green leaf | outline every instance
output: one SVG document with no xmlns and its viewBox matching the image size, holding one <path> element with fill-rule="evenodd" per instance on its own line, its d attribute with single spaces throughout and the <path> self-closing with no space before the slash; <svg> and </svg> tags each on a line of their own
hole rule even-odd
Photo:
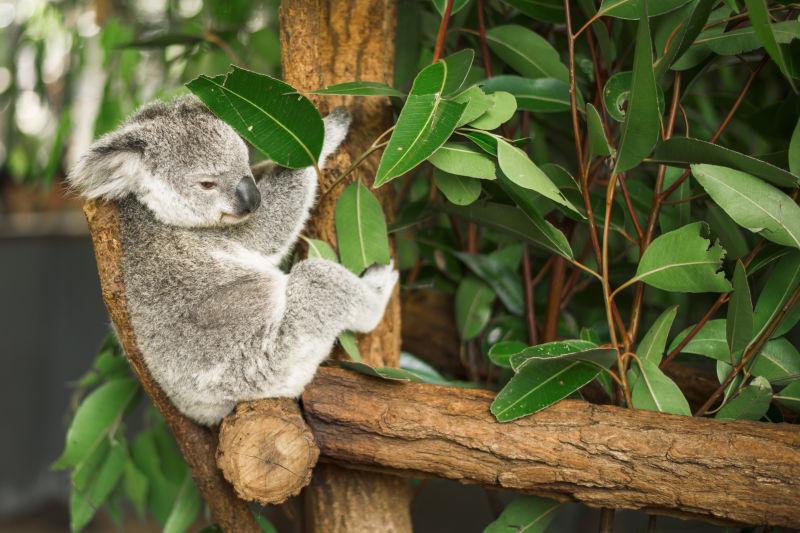
<svg viewBox="0 0 800 533">
<path fill-rule="evenodd" d="M 200 509 L 201 501 L 199 493 L 195 485 L 190 471 L 187 470 L 172 508 L 164 526 L 163 533 L 182 533 L 188 529 L 194 521 Z"/>
<path fill-rule="evenodd" d="M 593 364 L 581 361 L 556 359 L 551 361 L 544 361 L 523 365 L 516 374 L 497 395 L 490 409 L 499 422 L 507 422 L 539 411 L 565 398 L 596 378 L 601 371 L 600 367 Z"/>
<path fill-rule="evenodd" d="M 753 360 L 751 371 L 753 375 L 764 377 L 771 383 L 781 383 L 787 380 L 796 379 L 800 374 L 800 354 L 797 349 L 790 341 L 782 337 L 768 341 L 762 350 Z"/>
<path fill-rule="evenodd" d="M 224 79 L 220 76 L 213 78 L 201 76 L 188 83 L 187 87 L 204 102 L 213 113 L 229 124 L 245 139 L 270 159 L 283 167 L 296 168 L 316 165 L 321 152 L 324 134 L 324 126 L 319 112 L 307 98 L 296 93 L 294 88 L 272 77 L 234 67 Z"/>
<path fill-rule="evenodd" d="M 747 7 L 747 13 L 757 36 L 767 53 L 778 66 L 780 70 L 786 77 L 793 90 L 796 92 L 795 86 L 789 71 L 781 48 L 777 40 L 770 21 L 770 14 L 765 0 L 744 0 Z"/>
<path fill-rule="evenodd" d="M 624 122 L 626 118 L 630 103 L 631 90 L 633 82 L 633 71 L 622 71 L 611 76 L 607 81 L 603 89 L 603 98 L 608 116 L 619 122 Z M 665 102 L 663 92 L 659 86 L 656 86 L 656 94 L 659 113 L 663 113 Z"/>
<path fill-rule="evenodd" d="M 485 94 L 483 90 L 477 85 L 473 85 L 452 98 L 452 101 L 463 104 L 466 106 L 457 125 L 459 127 L 469 123 L 481 116 L 490 108 L 495 104 L 495 99 Z"/>
<path fill-rule="evenodd" d="M 438 207 L 440 210 L 478 224 L 493 228 L 513 236 L 523 242 L 529 243 L 571 260 L 573 256 L 569 243 L 564 235 L 556 228 L 540 216 L 535 220 L 536 215 L 532 210 L 524 212 L 506 205 L 486 203 L 487 204 L 475 204 L 464 207 L 454 206 L 446 204 Z"/>
<path fill-rule="evenodd" d="M 718 419 L 741 420 L 760 420 L 766 413 L 772 400 L 772 388 L 769 382 L 763 377 L 756 377 L 740 394 L 721 408 L 714 418 Z"/>
<path fill-rule="evenodd" d="M 639 263 L 635 278 L 657 288 L 668 291 L 697 293 L 702 292 L 726 292 L 732 289 L 730 284 L 719 270 L 725 253 L 718 242 L 711 245 L 706 237 L 709 228 L 704 222 L 696 222 L 662 235 L 655 239 L 645 251 Z"/>
<path fill-rule="evenodd" d="M 425 382 L 422 378 L 416 374 L 400 368 L 384 367 L 373 367 L 362 362 L 348 361 L 337 361 L 338 365 L 344 368 L 373 377 L 391 381 L 412 382 Z"/>
<path fill-rule="evenodd" d="M 468 145 L 461 143 L 447 142 L 428 159 L 434 166 L 447 173 L 474 178 L 496 180 L 495 165 L 492 159 Z"/>
<path fill-rule="evenodd" d="M 502 0 L 506 3 L 512 6 L 527 16 L 540 21 L 558 23 L 565 22 L 563 0 Z"/>
<path fill-rule="evenodd" d="M 474 51 L 470 49 L 463 49 L 450 55 L 423 69 L 415 78 L 410 94 L 438 94 L 445 97 L 452 95 L 461 89 L 466 79 L 474 59 Z"/>
<path fill-rule="evenodd" d="M 726 257 L 729 259 L 738 259 L 745 256 L 749 251 L 749 246 L 740 228 L 735 222 L 727 213 L 714 203 L 710 201 L 706 203 L 706 218 L 711 228 L 712 234 L 717 236 L 721 244 L 726 250 Z"/>
<path fill-rule="evenodd" d="M 520 276 L 509 267 L 503 263 L 486 255 L 473 254 L 458 252 L 454 254 L 476 275 L 489 285 L 496 293 L 505 307 L 513 314 L 522 315 L 524 311 L 524 297 Z"/>
<path fill-rule="evenodd" d="M 636 354 L 642 362 L 648 362 L 657 365 L 661 362 L 664 352 L 669 332 L 677 313 L 677 306 L 672 306 L 663 312 L 656 320 L 651 328 L 644 337 L 637 348 Z"/>
<path fill-rule="evenodd" d="M 721 146 L 697 139 L 682 137 L 673 137 L 667 140 L 659 142 L 652 157 L 653 161 L 662 164 L 685 167 L 698 163 L 703 163 L 727 167 L 745 172 L 761 178 L 780 187 L 794 187 L 800 184 L 800 180 L 792 174 L 771 164 Z"/>
<path fill-rule="evenodd" d="M 592 104 L 588 104 L 586 109 L 589 143 L 590 152 L 592 156 L 611 156 L 614 152 L 607 139 L 601 118 L 597 110 Z"/>
<path fill-rule="evenodd" d="M 569 85 L 560 79 L 548 78 L 541 78 L 533 79 L 507 75 L 493 77 L 481 83 L 486 91 L 491 92 L 504 91 L 513 95 L 516 100 L 516 106 L 529 111 L 539 113 L 567 112 L 571 109 L 570 104 Z M 579 102 L 579 107 L 581 107 L 582 98 Z"/>
<path fill-rule="evenodd" d="M 789 146 L 788 153 L 788 165 L 791 172 L 796 175 L 800 174 L 800 118 L 799 118 L 792 135 Z"/>
<path fill-rule="evenodd" d="M 474 277 L 466 276 L 459 285 L 455 297 L 455 312 L 457 329 L 462 340 L 467 341 L 477 336 L 487 324 L 491 315 L 491 308 L 496 296 L 495 292 L 486 284 Z"/>
<path fill-rule="evenodd" d="M 510 357 L 510 364 L 518 373 L 524 365 L 535 365 L 555 360 L 572 361 L 583 361 L 604 368 L 608 368 L 617 361 L 617 352 L 609 348 L 601 348 L 592 342 L 578 339 L 557 341 L 531 346 L 520 352 Z"/>
<path fill-rule="evenodd" d="M 693 175 L 714 201 L 718 205 L 738 224 L 748 230 L 776 243 L 800 248 L 800 209 L 793 199 L 778 189 L 749 174 L 724 167 L 701 164 L 691 166 Z"/>
<path fill-rule="evenodd" d="M 786 387 L 777 394 L 773 394 L 773 399 L 782 405 L 796 412 L 800 412 L 800 380 L 798 380 Z"/>
<path fill-rule="evenodd" d="M 341 347 L 353 361 L 358 362 L 362 360 L 361 356 L 355 336 L 351 331 L 345 331 L 338 336 L 337 338 Z"/>
<path fill-rule="evenodd" d="M 534 496 L 519 496 L 509 503 L 498 518 L 484 529 L 483 533 L 541 533 L 545 532 L 556 516 L 556 512 L 560 506 L 559 502 Z"/>
<path fill-rule="evenodd" d="M 475 128 L 487 130 L 494 130 L 511 118 L 517 109 L 517 102 L 513 95 L 507 92 L 499 91 L 488 95 L 492 100 L 492 105 L 481 115 L 476 119 L 471 121 L 470 125 Z"/>
<path fill-rule="evenodd" d="M 507 64 L 525 78 L 554 78 L 565 82 L 569 82 L 569 71 L 561 61 L 558 53 L 548 41 L 531 30 L 519 25 L 503 25 L 490 28 L 487 32 L 487 41 L 491 50 Z"/>
<path fill-rule="evenodd" d="M 726 338 L 726 321 L 722 319 L 715 319 L 707 322 L 682 350 L 682 353 L 689 353 L 701 355 L 725 362 L 730 362 L 730 354 Z M 677 346 L 688 334 L 692 330 L 694 326 L 690 326 L 676 336 L 669 348 L 670 351 L 674 350 Z"/>
<path fill-rule="evenodd" d="M 125 448 L 119 443 L 112 440 L 108 451 L 96 472 L 82 488 L 73 485 L 70 500 L 70 527 L 72 531 L 78 531 L 87 525 L 97 511 L 105 502 L 118 483 L 123 473 L 127 458 Z"/>
<path fill-rule="evenodd" d="M 515 184 L 526 189 L 530 189 L 555 202 L 579 213 L 576 207 L 569 201 L 545 173 L 529 159 L 525 152 L 515 147 L 506 141 L 498 138 L 498 160 L 500 168 L 505 176 Z"/>
<path fill-rule="evenodd" d="M 454 15 L 464 8 L 469 2 L 471 0 L 454 0 L 453 6 L 451 10 L 451 16 Z M 447 1 L 449 0 L 432 0 L 433 3 L 439 14 L 443 16 L 446 9 Z"/>
<path fill-rule="evenodd" d="M 358 275 L 374 263 L 388 264 L 390 260 L 387 230 L 384 215 L 379 202 L 366 186 L 359 181 L 349 185 L 342 193 L 337 202 L 335 213 L 335 221 L 341 264 Z"/>
<path fill-rule="evenodd" d="M 324 241 L 300 236 L 308 245 L 308 258 L 320 258 L 332 261 L 338 263 L 338 258 L 336 252 L 330 244 Z"/>
<path fill-rule="evenodd" d="M 733 291 L 729 300 L 726 325 L 726 338 L 731 354 L 736 354 L 744 350 L 753 338 L 753 330 L 754 324 L 752 300 L 745 269 L 741 261 L 737 261 L 733 279 Z"/>
<path fill-rule="evenodd" d="M 488 354 L 490 360 L 497 365 L 506 368 L 511 368 L 511 358 L 515 355 L 523 352 L 528 348 L 528 344 L 518 341 L 500 341 L 490 347 Z"/>
<path fill-rule="evenodd" d="M 613 172 L 622 172 L 637 166 L 643 158 L 650 154 L 659 137 L 660 129 L 660 116 L 655 78 L 652 66 L 653 58 L 647 7 L 648 1 L 641 1 L 641 17 L 638 23 L 637 37 L 633 63 L 633 78 L 628 106 L 619 144 L 618 156 Z"/>
<path fill-rule="evenodd" d="M 144 517 L 147 509 L 147 501 L 149 486 L 148 480 L 144 473 L 138 468 L 132 459 L 128 459 L 124 468 L 124 477 L 123 482 L 125 490 L 125 494 L 132 504 L 140 517 Z"/>
<path fill-rule="evenodd" d="M 452 385 L 451 381 L 447 379 L 428 363 L 406 352 L 401 352 L 400 359 L 400 368 L 417 376 L 424 382 L 443 385 Z"/>
<path fill-rule="evenodd" d="M 480 181 L 475 179 L 460 176 L 448 173 L 438 169 L 434 169 L 433 176 L 436 187 L 444 194 L 448 201 L 456 205 L 465 206 L 470 204 L 477 200 L 481 193 L 482 189 Z"/>
<path fill-rule="evenodd" d="M 694 42 L 703 29 L 715 4 L 715 0 L 698 0 L 692 4 L 690 13 L 687 19 L 681 20 L 677 34 L 669 41 L 669 45 L 663 56 L 657 62 L 655 68 L 655 77 L 658 81 L 675 61 L 679 60 Z"/>
<path fill-rule="evenodd" d="M 647 0 L 646 2 L 642 0 L 603 0 L 598 11 L 608 16 L 625 19 L 636 19 L 640 20 L 647 17 L 654 17 L 671 11 L 687 3 L 692 0 Z M 646 11 L 641 4 L 647 4 Z"/>
<path fill-rule="evenodd" d="M 639 368 L 640 372 L 632 391 L 631 397 L 634 408 L 691 416 L 690 407 L 679 387 L 659 369 L 658 364 L 650 361 L 643 361 Z"/>
<path fill-rule="evenodd" d="M 278 531 L 272 523 L 268 519 L 263 516 L 259 514 L 254 513 L 255 519 L 262 533 L 278 533 Z"/>
<path fill-rule="evenodd" d="M 161 524 L 165 523 L 176 497 L 179 487 L 165 476 L 160 454 L 156 442 L 154 430 L 146 430 L 138 434 L 131 447 L 131 454 L 136 465 L 147 477 L 149 486 L 148 495 L 148 501 L 149 507 L 155 517 Z"/>
<path fill-rule="evenodd" d="M 738 55 L 758 49 L 763 46 L 755 26 L 749 26 L 714 35 L 709 35 L 697 40 L 696 44 L 705 45 L 716 54 L 725 56 Z M 768 25 L 778 43 L 788 43 L 800 36 L 800 21 L 783 21 Z"/>
<path fill-rule="evenodd" d="M 760 336 L 766 329 L 773 319 L 790 300 L 793 292 L 800 284 L 800 252 L 795 251 L 784 257 L 775 265 L 767 279 L 766 284 L 760 294 L 755 307 L 754 316 L 754 337 Z M 779 336 L 789 330 L 781 324 L 775 332 L 773 336 Z"/>
<path fill-rule="evenodd" d="M 326 86 L 325 88 L 309 91 L 305 94 L 332 95 L 376 96 L 404 97 L 405 94 L 384 83 L 371 81 L 355 81 Z"/>
<path fill-rule="evenodd" d="M 125 410 L 135 398 L 139 388 L 138 382 L 133 379 L 127 377 L 109 381 L 88 395 L 80 405 L 67 432 L 65 450 L 54 464 L 52 468 L 61 469 L 76 466 L 89 456 L 108 436 Z"/>
<path fill-rule="evenodd" d="M 465 73 L 460 72 L 456 64 L 453 68 L 444 60 L 440 60 L 422 70 L 417 76 L 404 106 L 395 125 L 394 131 L 382 156 L 373 186 L 377 187 L 411 170 L 435 152 L 451 136 L 467 105 L 442 98 L 450 89 L 455 90 L 463 84 Z"/>
</svg>

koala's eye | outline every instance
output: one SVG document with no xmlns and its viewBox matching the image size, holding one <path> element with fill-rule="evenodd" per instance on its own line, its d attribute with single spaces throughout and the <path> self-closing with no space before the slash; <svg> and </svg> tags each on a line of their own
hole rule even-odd
<svg viewBox="0 0 800 533">
<path fill-rule="evenodd" d="M 208 180 L 204 180 L 199 182 L 200 187 L 205 190 L 212 190 L 216 188 L 218 184 L 214 181 Z"/>
</svg>

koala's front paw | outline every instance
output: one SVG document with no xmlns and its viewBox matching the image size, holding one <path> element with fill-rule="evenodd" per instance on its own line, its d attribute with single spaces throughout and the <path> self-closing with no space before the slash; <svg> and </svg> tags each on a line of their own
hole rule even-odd
<svg viewBox="0 0 800 533">
<path fill-rule="evenodd" d="M 357 319 L 357 324 L 351 330 L 359 332 L 367 332 L 375 328 L 382 318 L 387 304 L 397 283 L 399 274 L 395 269 L 393 261 L 388 265 L 374 265 L 370 267 L 362 274 L 361 279 L 372 296 L 368 301 L 367 306 Z"/>
<path fill-rule="evenodd" d="M 326 160 L 342 143 L 345 139 L 347 135 L 351 121 L 351 117 L 348 111 L 345 107 L 337 107 L 328 114 L 323 120 L 325 129 L 324 136 L 324 141 L 319 163 L 323 167 Z"/>
</svg>

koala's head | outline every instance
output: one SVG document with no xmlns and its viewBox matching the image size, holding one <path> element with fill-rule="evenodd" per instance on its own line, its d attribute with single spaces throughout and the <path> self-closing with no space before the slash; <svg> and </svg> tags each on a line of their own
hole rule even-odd
<svg viewBox="0 0 800 533">
<path fill-rule="evenodd" d="M 205 227 L 238 223 L 248 217 L 260 204 L 261 198 L 250 170 L 246 145 L 232 128 L 217 118 L 194 96 L 185 96 L 168 103 L 153 103 L 142 108 L 115 131 L 98 139 L 71 171 L 68 178 L 72 186 L 87 198 L 119 199 L 131 194 L 150 209 L 159 220 L 167 224 L 188 227 Z"/>
</svg>

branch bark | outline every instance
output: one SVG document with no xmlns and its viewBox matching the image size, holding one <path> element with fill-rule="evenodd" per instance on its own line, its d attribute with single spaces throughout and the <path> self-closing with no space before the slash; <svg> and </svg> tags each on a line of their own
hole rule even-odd
<svg viewBox="0 0 800 533">
<path fill-rule="evenodd" d="M 217 435 L 208 428 L 195 424 L 179 412 L 154 380 L 145 364 L 135 338 L 128 312 L 122 273 L 122 254 L 119 216 L 116 206 L 112 203 L 92 201 L 87 203 L 84 208 L 94 247 L 103 298 L 116 329 L 117 335 L 130 363 L 131 368 L 140 381 L 145 391 L 163 416 L 174 436 L 183 456 L 189 465 L 198 488 L 210 509 L 214 520 L 224 531 L 253 533 L 261 531 L 246 504 L 237 497 L 216 466 L 215 455 L 217 447 Z"/>
</svg>

